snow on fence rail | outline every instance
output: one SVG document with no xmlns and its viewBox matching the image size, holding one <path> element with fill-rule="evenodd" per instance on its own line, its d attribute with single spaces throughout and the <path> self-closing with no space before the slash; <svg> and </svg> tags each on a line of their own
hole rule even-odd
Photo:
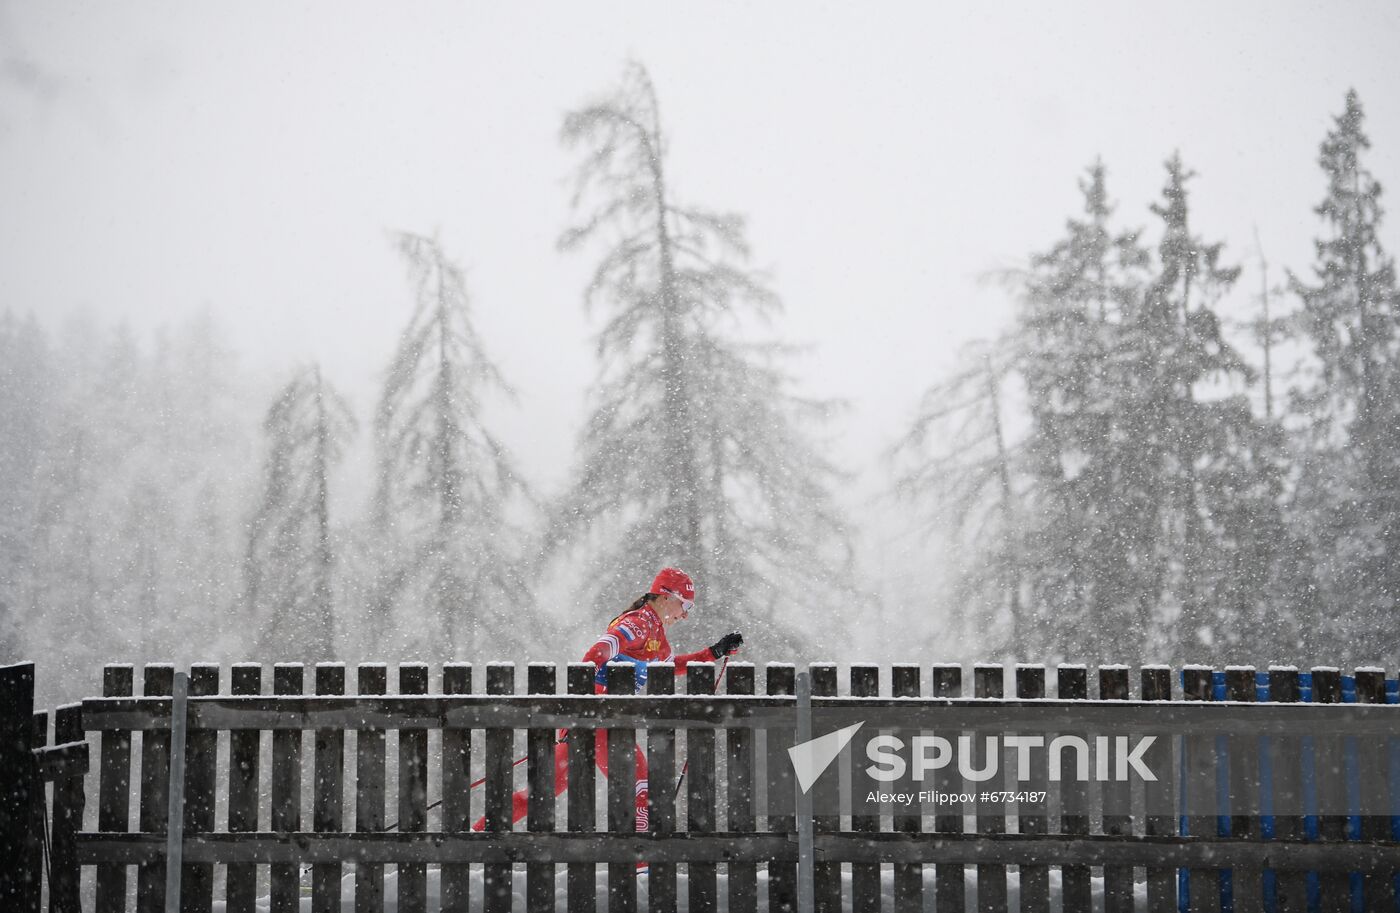
<svg viewBox="0 0 1400 913">
<path fill-rule="evenodd" d="M 138 697 L 132 665 L 106 666 L 102 696 L 57 709 L 53 747 L 47 747 L 47 714 L 33 714 L 33 665 L 0 666 L 0 909 L 38 913 L 46 896 L 53 911 L 211 910 L 218 890 L 229 911 L 253 911 L 265 889 L 272 911 L 301 909 L 303 869 L 309 868 L 311 910 L 423 910 L 428 904 L 428 866 L 439 866 L 442 910 L 509 911 L 523 864 L 524 898 L 531 913 L 556 909 L 555 866 L 568 872 L 560 906 L 572 912 L 596 910 L 596 864 L 607 864 L 607 910 L 634 911 L 644 877 L 649 910 L 794 910 L 803 896 L 819 911 L 840 911 L 845 884 L 853 910 L 923 910 L 927 864 L 937 910 L 964 910 L 966 869 L 975 869 L 976 909 L 1049 911 L 1054 883 L 1064 911 L 1091 909 L 1091 875 L 1100 868 L 1105 911 L 1366 909 L 1396 911 L 1400 848 L 1400 708 L 1395 705 L 1398 685 L 1379 669 L 1230 669 L 1142 667 L 1135 698 L 1128 667 L 1100 666 L 1095 700 L 1084 666 L 1058 666 L 1055 696 L 1047 695 L 1045 667 L 975 665 L 970 698 L 957 665 L 922 666 L 895 664 L 882 691 L 880 666 L 853 664 L 842 696 L 836 665 L 767 665 L 759 695 L 754 665 L 730 663 L 719 695 L 711 664 L 692 664 L 681 695 L 670 666 L 652 665 L 644 694 L 633 695 L 633 666 L 609 667 L 609 696 L 593 695 L 594 666 L 570 663 L 561 695 L 555 665 L 531 663 L 520 695 L 513 664 L 488 664 L 483 694 L 474 692 L 470 664 L 444 664 L 433 693 L 427 664 L 399 664 L 392 694 L 385 665 L 361 664 L 349 694 L 345 665 L 317 664 L 308 694 L 302 665 L 234 664 L 223 692 L 217 664 L 195 664 L 178 688 L 174 666 L 145 665 Z M 798 718 L 808 705 L 816 711 L 897 709 L 918 727 L 953 729 L 977 718 L 1008 722 L 1011 729 L 1054 728 L 1072 706 L 1079 721 L 1132 709 L 1147 725 L 1185 725 L 1190 733 L 1153 749 L 1174 777 L 1140 784 L 1050 779 L 1039 763 L 1016 804 L 970 801 L 901 816 L 828 814 L 842 779 L 828 776 L 812 787 L 811 857 L 799 853 L 800 822 L 787 750 L 816 717 Z M 608 729 L 605 814 L 598 822 L 592 738 L 568 740 L 568 790 L 559 816 L 553 786 L 556 730 Z M 1346 807 L 1352 790 L 1380 791 L 1391 814 L 1237 814 L 1299 787 L 1326 812 Z M 1222 748 L 1220 730 L 1267 716 L 1275 733 L 1301 729 L 1291 755 Z M 1327 722 L 1381 737 L 1382 750 L 1329 755 L 1302 735 Z M 650 767 L 650 832 L 635 834 L 633 746 L 642 747 Z M 528 817 L 510 825 L 517 737 L 523 732 Z M 1197 790 L 1194 805 L 1163 815 L 1160 790 Z M 687 764 L 683 795 L 673 795 L 681 743 Z M 394 897 L 385 897 L 385 866 L 396 865 Z M 1355 704 L 1342 716 L 1309 704 Z M 479 865 L 482 888 L 469 898 L 471 872 Z M 479 804 L 470 787 L 477 771 L 485 780 Z M 934 790 L 952 783 L 944 769 L 933 774 Z M 470 831 L 476 811 L 484 813 L 486 832 Z M 679 866 L 685 866 L 685 897 L 677 897 Z M 1200 815 L 1203 795 L 1218 803 Z M 172 795 L 183 813 L 169 818 Z M 1015 697 L 1003 698 L 1009 672 Z"/>
</svg>

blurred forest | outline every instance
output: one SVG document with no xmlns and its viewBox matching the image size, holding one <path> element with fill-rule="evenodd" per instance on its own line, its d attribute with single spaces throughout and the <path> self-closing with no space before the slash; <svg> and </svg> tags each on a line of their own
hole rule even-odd
<svg viewBox="0 0 1400 913">
<path fill-rule="evenodd" d="M 482 408 L 511 394 L 472 321 L 474 303 L 462 271 L 434 237 L 394 233 L 406 273 L 402 336 L 380 365 L 381 393 L 373 414 L 359 414 L 314 363 L 274 380 L 249 377 L 207 313 L 142 340 L 127 326 L 100 326 L 82 312 L 49 322 L 8 301 L 0 315 L 0 662 L 35 659 L 50 698 L 92 693 L 104 662 L 220 660 L 573 660 L 664 563 L 692 570 L 708 608 L 705 634 L 740 628 L 766 659 L 1025 661 L 1400 664 L 1400 295 L 1382 239 L 1381 185 L 1370 170 L 1362 102 L 1350 93 L 1319 148 L 1316 260 L 1308 264 L 1269 265 L 1254 239 L 1228 245 L 1192 218 L 1190 164 L 1171 154 L 1145 229 L 1118 223 L 1105 164 L 1093 162 L 1080 179 L 1084 207 L 1022 267 L 995 276 L 1019 305 L 1009 327 L 968 347 L 961 371 L 930 381 L 910 428 L 889 428 L 889 498 L 914 510 L 951 572 L 916 593 L 885 593 L 858 562 L 860 533 L 836 504 L 850 471 L 831 462 L 821 434 L 839 433 L 840 404 L 804 398 L 783 368 L 790 349 L 740 328 L 779 322 L 783 305 L 749 263 L 742 217 L 671 198 L 661 106 L 644 68 L 631 64 L 616 87 L 566 115 L 560 137 L 576 160 L 574 223 L 560 237 L 561 254 L 597 263 L 583 302 L 598 321 L 598 371 L 563 492 L 536 491 L 486 424 Z M 552 572 L 575 579 L 571 606 L 543 607 L 531 583 Z M 886 631 L 873 648 L 859 633 L 875 617 Z"/>
</svg>

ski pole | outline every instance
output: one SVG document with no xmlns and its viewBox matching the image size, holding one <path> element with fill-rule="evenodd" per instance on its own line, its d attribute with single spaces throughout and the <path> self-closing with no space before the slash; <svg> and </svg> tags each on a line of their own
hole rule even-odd
<svg viewBox="0 0 1400 913">
<path fill-rule="evenodd" d="M 715 689 L 713 693 L 717 694 L 723 682 L 724 671 L 727 665 L 730 656 L 726 655 L 722 660 L 716 679 Z M 688 770 L 688 763 L 689 759 L 687 753 L 687 757 L 683 765 L 682 770 L 673 794 L 673 802 L 677 796 L 682 784 Z"/>
</svg>

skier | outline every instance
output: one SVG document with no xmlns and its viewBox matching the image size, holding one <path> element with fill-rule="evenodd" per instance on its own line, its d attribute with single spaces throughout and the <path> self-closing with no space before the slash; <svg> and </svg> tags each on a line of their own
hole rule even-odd
<svg viewBox="0 0 1400 913">
<path fill-rule="evenodd" d="M 686 618 L 695 601 L 695 587 L 691 578 L 678 568 L 666 567 L 657 574 L 650 589 L 610 622 L 605 632 L 584 655 L 582 659 L 596 663 L 595 693 L 606 693 L 607 663 L 624 661 L 634 663 L 636 689 L 640 692 L 644 688 L 648 663 L 653 662 L 674 662 L 676 674 L 684 674 L 690 662 L 706 662 L 737 653 L 744 640 L 739 632 L 728 633 L 713 645 L 693 653 L 674 655 L 665 630 L 678 621 Z M 645 755 L 640 744 L 636 749 L 636 831 L 648 831 L 648 769 Z M 568 756 L 567 728 L 559 731 L 555 762 L 555 796 L 567 789 Z M 607 776 L 607 731 L 599 729 L 595 738 L 595 760 L 600 770 Z M 514 793 L 512 799 L 512 821 L 518 821 L 527 814 L 528 793 L 523 790 Z M 482 831 L 485 825 L 484 815 L 474 823 L 473 830 Z"/>
</svg>

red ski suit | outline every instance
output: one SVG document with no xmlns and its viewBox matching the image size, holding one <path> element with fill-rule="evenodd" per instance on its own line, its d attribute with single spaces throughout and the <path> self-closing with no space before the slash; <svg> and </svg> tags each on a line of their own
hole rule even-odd
<svg viewBox="0 0 1400 913">
<path fill-rule="evenodd" d="M 612 661 L 632 661 L 636 666 L 636 678 L 639 691 L 645 680 L 647 665 L 652 662 L 674 662 L 676 674 L 685 674 L 689 662 L 707 662 L 716 659 L 710 648 L 678 656 L 674 654 L 666 636 L 664 624 L 650 603 L 624 613 L 612 621 L 603 635 L 584 654 L 583 659 L 598 665 L 598 679 L 595 683 L 595 693 L 606 693 L 606 665 Z M 637 831 L 648 830 L 648 767 L 643 749 L 639 745 L 636 749 L 636 787 Z M 567 788 L 568 758 L 567 729 L 560 729 L 555 759 L 555 791 L 557 796 Z M 595 758 L 598 768 L 607 776 L 607 731 L 598 729 L 595 736 Z M 523 790 L 514 793 L 512 799 L 512 821 L 518 821 L 527 814 L 528 793 Z M 484 817 L 475 823 L 473 830 L 483 830 Z"/>
</svg>

